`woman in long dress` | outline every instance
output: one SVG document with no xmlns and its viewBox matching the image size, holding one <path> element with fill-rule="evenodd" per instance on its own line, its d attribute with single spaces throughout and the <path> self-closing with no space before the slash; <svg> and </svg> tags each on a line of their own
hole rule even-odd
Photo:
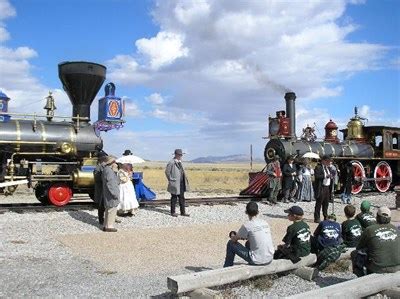
<svg viewBox="0 0 400 299">
<path fill-rule="evenodd" d="M 312 183 L 312 175 L 314 174 L 314 170 L 312 168 L 308 159 L 304 159 L 303 164 L 300 169 L 299 178 L 301 181 L 301 187 L 300 191 L 298 195 L 298 201 L 306 201 L 310 202 L 310 201 L 314 200 L 314 191 Z"/>
<path fill-rule="evenodd" d="M 138 200 L 137 202 L 135 190 L 133 184 L 131 180 L 132 174 L 132 164 L 122 164 L 122 165 L 118 172 L 118 176 L 120 184 L 119 186 L 120 190 L 120 202 L 118 206 L 118 215 L 124 215 L 133 216 L 135 213 L 135 209 L 139 207 Z"/>
</svg>

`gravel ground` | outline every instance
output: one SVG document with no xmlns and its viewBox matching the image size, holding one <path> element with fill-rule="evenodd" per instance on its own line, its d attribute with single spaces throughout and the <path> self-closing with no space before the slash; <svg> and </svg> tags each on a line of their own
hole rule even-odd
<svg viewBox="0 0 400 299">
<path fill-rule="evenodd" d="M 189 207 L 190 218 L 182 217 L 174 218 L 169 216 L 168 206 L 141 209 L 135 217 L 123 219 L 121 224 L 117 224 L 119 232 L 114 234 L 101 232 L 96 221 L 96 211 L 81 211 L 34 213 L 7 213 L 0 215 L 0 287 L 0 297 L 25 297 L 29 296 L 52 297 L 108 297 L 169 296 L 165 277 L 200 270 L 221 267 L 228 230 L 237 229 L 245 219 L 245 203 L 238 203 L 237 205 L 197 206 Z M 314 282 L 307 282 L 293 275 L 289 275 L 278 278 L 270 289 L 262 291 L 249 287 L 241 287 L 233 289 L 234 295 L 243 297 L 256 296 L 283 296 L 354 278 L 350 272 L 332 274 L 324 273 Z M 290 205 L 286 204 L 275 206 L 260 204 L 260 213 L 271 225 L 276 246 L 282 237 L 288 224 L 283 210 Z M 394 206 L 395 198 L 394 192 L 383 195 L 368 194 L 355 198 L 355 202 L 358 207 L 362 199 L 370 199 L 375 209 L 380 205 Z M 311 221 L 314 203 L 300 203 L 304 210 L 306 219 Z M 343 206 L 336 200 L 335 212 L 342 221 Z M 398 225 L 400 219 L 399 212 L 395 211 L 394 218 Z"/>
</svg>

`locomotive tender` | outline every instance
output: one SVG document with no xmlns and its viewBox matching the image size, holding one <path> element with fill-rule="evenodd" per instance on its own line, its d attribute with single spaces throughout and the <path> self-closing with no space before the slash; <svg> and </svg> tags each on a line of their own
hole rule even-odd
<svg viewBox="0 0 400 299">
<path fill-rule="evenodd" d="M 7 195 L 13 194 L 19 184 L 26 184 L 30 187 L 34 187 L 37 199 L 43 203 L 50 203 L 59 206 L 67 204 L 75 192 L 89 193 L 92 197 L 94 190 L 93 170 L 97 162 L 97 157 L 103 147 L 100 131 L 122 126 L 122 100 L 114 95 L 115 87 L 113 83 L 106 84 L 106 96 L 99 100 L 99 120 L 94 124 L 90 124 L 90 107 L 105 79 L 106 67 L 97 63 L 85 62 L 63 62 L 58 65 L 59 77 L 72 104 L 72 117 L 54 116 L 55 104 L 54 99 L 50 92 L 45 107 L 47 114 L 43 116 L 32 114 L 23 114 L 9 113 L 7 108 L 9 99 L 4 93 L 0 93 L 0 189 Z"/>
<path fill-rule="evenodd" d="M 351 162 L 353 166 L 355 183 L 352 189 L 353 194 L 359 193 L 363 188 L 376 189 L 381 192 L 386 192 L 394 184 L 399 183 L 400 173 L 400 148 L 399 144 L 400 128 L 385 126 L 364 126 L 363 119 L 357 113 L 357 108 L 355 108 L 355 116 L 350 119 L 346 129 L 341 130 L 345 139 L 341 142 L 338 137 L 338 126 L 331 120 L 326 124 L 324 141 L 317 141 L 312 127 L 303 128 L 303 134 L 299 140 L 296 136 L 295 100 L 296 94 L 288 91 L 285 95 L 286 105 L 286 111 L 277 111 L 274 118 L 269 118 L 269 142 L 265 145 L 264 157 L 267 164 L 273 159 L 275 155 L 279 155 L 284 162 L 290 154 L 300 158 L 306 153 L 310 152 L 320 155 L 330 155 L 342 172 L 347 162 Z"/>
</svg>

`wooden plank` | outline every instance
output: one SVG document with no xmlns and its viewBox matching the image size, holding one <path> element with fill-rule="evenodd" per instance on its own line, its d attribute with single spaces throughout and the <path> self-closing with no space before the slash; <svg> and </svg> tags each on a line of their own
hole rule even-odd
<svg viewBox="0 0 400 299">
<path fill-rule="evenodd" d="M 299 294 L 288 297 L 286 298 L 297 299 L 305 298 L 309 299 L 316 298 L 320 299 L 323 298 L 359 298 L 378 293 L 383 290 L 390 289 L 400 285 L 400 271 L 395 273 L 375 274 L 366 275 L 360 278 L 354 279 L 341 283 Z"/>
<path fill-rule="evenodd" d="M 212 270 L 167 277 L 167 287 L 174 293 L 180 293 L 190 291 L 201 288 L 206 288 L 214 286 L 222 285 L 263 275 L 277 273 L 292 270 L 306 266 L 313 265 L 316 261 L 316 256 L 313 254 L 301 259 L 298 263 L 294 264 L 289 260 L 274 260 L 268 265 L 263 266 L 241 265 Z"/>
<path fill-rule="evenodd" d="M 241 265 L 224 268 L 192 273 L 179 275 L 175 276 L 167 277 L 167 285 L 169 290 L 174 293 L 179 293 L 186 292 L 201 288 L 205 288 L 222 285 L 259 276 L 293 270 L 312 265 L 316 262 L 316 257 L 313 253 L 308 256 L 302 258 L 300 262 L 294 264 L 289 260 L 273 260 L 271 264 L 264 266 Z M 348 250 L 339 257 L 341 259 L 350 257 L 350 254 L 355 248 L 348 248 Z"/>
</svg>

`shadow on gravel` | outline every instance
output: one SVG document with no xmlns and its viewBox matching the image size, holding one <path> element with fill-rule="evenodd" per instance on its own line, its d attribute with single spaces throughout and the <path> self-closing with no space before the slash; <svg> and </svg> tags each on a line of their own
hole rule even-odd
<svg viewBox="0 0 400 299">
<path fill-rule="evenodd" d="M 168 299 L 179 298 L 179 296 L 170 292 L 166 292 L 158 295 L 152 296 L 150 296 L 150 298 L 155 299 Z"/>
<path fill-rule="evenodd" d="M 140 209 L 151 211 L 153 211 L 167 215 L 170 215 L 170 211 L 168 210 L 156 207 L 144 207 Z"/>
<path fill-rule="evenodd" d="M 326 277 L 322 277 L 320 276 L 314 279 L 314 280 L 318 286 L 323 287 L 340 283 L 344 282 L 349 280 L 349 279 L 332 276 Z"/>
<path fill-rule="evenodd" d="M 208 270 L 212 270 L 212 268 L 206 267 L 202 267 L 190 266 L 186 266 L 185 269 L 186 269 L 193 272 L 199 272 Z"/>
<path fill-rule="evenodd" d="M 97 217 L 90 214 L 84 211 L 69 211 L 68 214 L 73 218 L 84 223 L 92 225 L 98 228 L 99 224 Z"/>
<path fill-rule="evenodd" d="M 268 213 L 263 213 L 263 215 L 264 215 L 271 218 L 276 218 L 287 219 L 287 215 L 280 215 Z"/>
</svg>

